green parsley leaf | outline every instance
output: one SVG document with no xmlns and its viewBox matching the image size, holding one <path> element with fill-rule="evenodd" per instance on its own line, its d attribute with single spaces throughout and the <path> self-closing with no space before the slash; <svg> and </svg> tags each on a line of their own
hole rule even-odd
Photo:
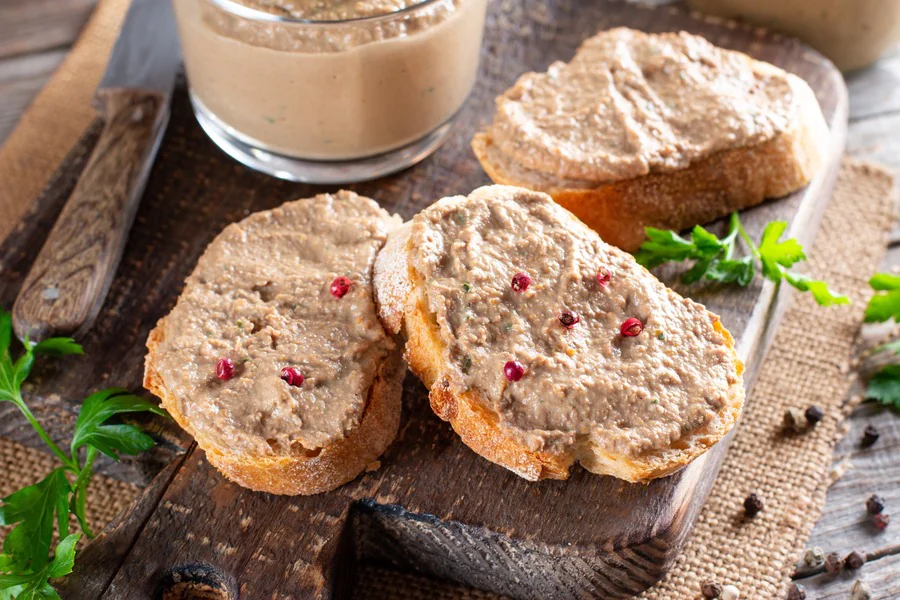
<svg viewBox="0 0 900 600">
<path fill-rule="evenodd" d="M 21 385 L 30 373 L 34 362 L 34 356 L 31 352 L 26 352 L 17 360 L 13 367 L 13 384 L 16 390 L 20 389 Z"/>
<path fill-rule="evenodd" d="M 35 354 L 43 354 L 57 357 L 67 355 L 82 355 L 84 351 L 82 346 L 74 341 L 74 339 L 66 337 L 59 337 L 55 338 L 49 338 L 34 345 L 32 349 Z"/>
<path fill-rule="evenodd" d="M 3 541 L 2 550 L 11 566 L 18 571 L 27 569 L 37 571 L 47 564 L 55 519 L 61 535 L 68 534 L 68 513 L 67 500 L 70 486 L 62 466 L 50 472 L 45 478 L 36 484 L 23 488 L 4 498 L 0 507 L 0 525 L 16 525 Z"/>
<path fill-rule="evenodd" d="M 53 579 L 65 576 L 73 571 L 75 556 L 75 547 L 81 535 L 76 533 L 64 538 L 56 547 L 53 560 L 39 570 L 25 574 L 12 574 L 0 575 L 0 598 L 6 598 L 20 600 L 30 599 L 39 600 L 59 600 L 59 596 L 49 583 L 49 579 Z"/>
<path fill-rule="evenodd" d="M 726 241 L 718 239 L 715 235 L 699 225 L 693 228 L 692 233 L 692 240 L 698 253 L 703 256 L 716 256 L 720 252 L 725 250 L 727 245 Z"/>
<path fill-rule="evenodd" d="M 4 310 L 0 309 L 0 360 L 7 360 L 11 338 L 12 329 L 11 320 L 11 314 Z"/>
<path fill-rule="evenodd" d="M 865 309 L 864 318 L 865 322 L 884 322 L 893 319 L 900 322 L 900 276 L 887 273 L 876 273 L 869 281 L 870 286 L 877 292 L 885 293 L 877 293 L 871 297 Z"/>
<path fill-rule="evenodd" d="M 869 381 L 866 391 L 866 397 L 873 399 L 882 404 L 891 407 L 896 410 L 900 410 L 900 365 L 887 365 L 879 370 Z"/>
<path fill-rule="evenodd" d="M 865 309 L 864 318 L 865 322 L 884 322 L 891 319 L 900 320 L 900 291 L 895 291 L 882 294 L 878 294 L 871 297 Z"/>
<path fill-rule="evenodd" d="M 136 454 L 148 449 L 154 445 L 153 439 L 135 426 L 126 424 L 104 425 L 105 421 L 117 414 L 146 411 L 162 415 L 166 413 L 149 401 L 117 388 L 111 388 L 94 393 L 83 402 L 75 427 L 71 444 L 71 450 L 74 455 L 80 447 L 87 444 L 115 460 L 120 459 L 116 451 L 128 454 Z"/>
<path fill-rule="evenodd" d="M 786 281 L 798 290 L 811 292 L 816 302 L 821 306 L 846 305 L 850 303 L 849 298 L 845 295 L 832 291 L 825 282 L 812 279 L 805 275 L 794 273 L 786 270 L 783 274 Z"/>
<path fill-rule="evenodd" d="M 19 490 L 0 500 L 0 525 L 13 526 L 0 546 L 0 600 L 60 599 L 48 580 L 66 575 L 72 571 L 79 534 L 68 535 L 70 512 L 76 516 L 83 531 L 90 536 L 85 513 L 86 496 L 94 461 L 100 452 L 117 459 L 119 452 L 134 454 L 153 446 L 153 440 L 134 426 L 123 424 L 105 425 L 107 419 L 122 413 L 144 411 L 166 414 L 150 402 L 119 389 L 106 390 L 92 395 L 85 400 L 77 420 L 70 453 L 65 452 L 47 433 L 28 408 L 20 388 L 31 372 L 36 355 L 62 355 L 83 353 L 82 347 L 70 338 L 51 338 L 33 345 L 27 338 L 22 344 L 24 351 L 15 360 L 11 353 L 12 333 L 11 315 L 0 308 L 0 401 L 12 402 L 62 464 L 39 482 Z M 54 559 L 49 556 L 55 526 L 62 541 L 57 545 Z M 83 446 L 87 447 L 83 465 L 79 460 L 78 451 Z M 75 476 L 75 484 L 70 483 L 68 473 Z"/>
<path fill-rule="evenodd" d="M 888 273 L 876 273 L 869 281 L 870 285 L 874 290 L 883 291 L 900 290 L 900 276 Z"/>
<path fill-rule="evenodd" d="M 748 286 L 756 275 L 758 259 L 763 276 L 776 283 L 786 280 L 798 290 L 810 292 L 818 304 L 825 306 L 848 304 L 849 298 L 833 291 L 825 283 L 787 270 L 795 264 L 806 259 L 803 248 L 795 238 L 781 239 L 788 226 L 787 221 L 772 221 L 765 226 L 758 247 L 744 229 L 736 212 L 730 218 L 728 234 L 720 239 L 707 230 L 699 226 L 694 227 L 688 240 L 671 231 L 665 231 L 650 227 L 645 228 L 647 239 L 635 254 L 636 260 L 648 269 L 669 262 L 693 260 L 694 264 L 681 276 L 684 283 L 695 283 L 704 279 L 721 283 L 735 283 L 741 286 Z M 742 258 L 734 258 L 735 245 L 739 235 L 752 252 Z M 896 284 L 900 289 L 900 277 Z"/>
<path fill-rule="evenodd" d="M 646 230 L 649 241 L 644 243 L 635 255 L 636 260 L 648 269 L 667 262 L 679 262 L 685 260 L 694 260 L 696 264 L 681 277 L 685 283 L 694 283 L 704 278 L 718 280 L 729 277 L 728 273 L 729 269 L 737 271 L 741 268 L 733 265 L 720 265 L 724 261 L 729 261 L 732 253 L 736 232 L 732 230 L 727 237 L 720 239 L 700 225 L 692 229 L 690 241 L 673 232 L 648 227 Z M 734 279 L 738 278 L 737 274 L 729 276 Z"/>
<path fill-rule="evenodd" d="M 54 557 L 48 568 L 47 574 L 50 579 L 54 579 L 62 577 L 69 574 L 73 571 L 76 551 L 76 545 L 80 538 L 80 534 L 74 533 L 69 535 L 59 542 L 55 550 Z"/>
<path fill-rule="evenodd" d="M 667 262 L 678 262 L 693 258 L 700 258 L 699 254 L 694 243 L 683 238 L 673 231 L 662 230 L 647 226 L 645 229 L 648 240 L 642 244 L 635 256 L 637 262 L 649 269 Z"/>
<path fill-rule="evenodd" d="M 92 446 L 88 446 L 84 465 L 81 472 L 72 488 L 72 492 L 69 503 L 69 511 L 76 516 L 82 531 L 90 538 L 94 537 L 87 522 L 86 513 L 86 507 L 87 489 L 93 474 L 92 467 L 99 450 Z"/>
<path fill-rule="evenodd" d="M 798 262 L 806 259 L 803 249 L 797 240 L 792 238 L 784 241 L 778 241 L 789 224 L 785 221 L 772 221 L 765 226 L 758 249 L 764 276 L 771 280 L 776 281 L 780 279 L 783 271 L 780 267 L 789 268 Z"/>
<path fill-rule="evenodd" d="M 705 274 L 707 279 L 723 283 L 736 283 L 743 288 L 751 282 L 755 274 L 755 266 L 752 254 L 740 259 L 736 260 L 730 259 L 720 260 L 710 265 Z"/>
</svg>

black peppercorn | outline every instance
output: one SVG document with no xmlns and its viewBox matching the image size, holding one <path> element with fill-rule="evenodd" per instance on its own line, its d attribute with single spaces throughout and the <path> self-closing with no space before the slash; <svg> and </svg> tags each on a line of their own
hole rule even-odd
<svg viewBox="0 0 900 600">
<path fill-rule="evenodd" d="M 801 585 L 796 583 L 792 583 L 789 588 L 787 596 L 788 600 L 805 600 L 807 597 L 807 593 L 805 588 Z"/>
<path fill-rule="evenodd" d="M 709 599 L 716 599 L 720 597 L 722 593 L 723 588 L 720 584 L 713 582 L 704 582 L 701 586 L 701 592 L 704 598 Z"/>
<path fill-rule="evenodd" d="M 855 551 L 850 552 L 844 560 L 845 566 L 850 569 L 854 569 L 855 570 L 861 568 L 865 564 L 866 560 L 865 556 L 863 553 L 853 550 Z"/>
<path fill-rule="evenodd" d="M 874 494 L 866 500 L 866 507 L 867 511 L 871 514 L 877 514 L 882 512 L 885 508 L 884 499 L 876 494 Z"/>
<path fill-rule="evenodd" d="M 814 426 L 820 422 L 824 417 L 824 413 L 820 407 L 814 405 L 807 408 L 804 414 L 807 421 L 809 425 Z"/>
<path fill-rule="evenodd" d="M 747 517 L 754 518 L 764 507 L 762 500 L 757 494 L 751 492 L 744 501 L 744 506 Z"/>
<path fill-rule="evenodd" d="M 839 556 L 836 552 L 831 552 L 826 555 L 825 560 L 825 570 L 830 574 L 836 574 L 840 572 L 843 568 L 843 564 Z"/>
<path fill-rule="evenodd" d="M 878 530 L 885 530 L 888 526 L 890 522 L 890 517 L 887 513 L 883 513 L 876 514 L 873 519 L 873 523 Z"/>
<path fill-rule="evenodd" d="M 863 437 L 861 443 L 863 447 L 869 447 L 873 445 L 878 439 L 880 435 L 877 429 L 873 425 L 869 425 L 864 429 Z"/>
</svg>

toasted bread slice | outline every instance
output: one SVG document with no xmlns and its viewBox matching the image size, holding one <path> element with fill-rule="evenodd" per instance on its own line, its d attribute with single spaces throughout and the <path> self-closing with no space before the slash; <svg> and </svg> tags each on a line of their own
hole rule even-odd
<svg viewBox="0 0 900 600">
<path fill-rule="evenodd" d="M 684 33 L 652 35 L 621 28 L 603 32 L 585 42 L 571 63 L 555 63 L 546 74 L 528 73 L 499 98 L 496 122 L 474 136 L 471 147 L 493 182 L 544 191 L 598 232 L 606 242 L 632 252 L 644 241 L 644 226 L 680 230 L 789 193 L 805 186 L 822 166 L 829 132 L 812 88 L 800 78 L 742 54 L 717 48 L 699 37 Z M 603 111 L 577 99 L 581 91 L 571 85 L 591 85 L 597 86 L 583 91 L 591 102 L 606 107 Z M 537 113 L 531 106 L 544 101 L 551 106 Z"/>
<path fill-rule="evenodd" d="M 430 405 L 475 452 L 529 480 L 566 479 L 575 460 L 590 471 L 634 482 L 663 477 L 690 463 L 726 435 L 738 419 L 743 401 L 742 366 L 735 352 L 733 340 L 715 315 L 666 288 L 628 254 L 609 246 L 544 194 L 506 186 L 488 186 L 465 197 L 444 198 L 394 232 L 374 265 L 376 297 L 381 320 L 391 332 L 405 332 L 407 364 L 430 390 Z M 629 311 L 642 315 L 644 331 L 635 337 L 623 337 L 616 325 Z M 544 315 L 551 307 L 575 307 L 581 318 L 569 331 L 556 320 L 556 314 Z M 530 289 L 520 293 L 510 290 L 510 278 L 521 268 L 534 277 Z M 505 360 L 523 358 L 525 374 L 519 381 L 504 380 Z M 665 384 L 632 375 L 642 359 L 648 364 L 648 377 L 667 379 Z M 607 267 L 613 274 L 607 287 L 593 280 L 596 268 Z M 616 371 L 608 383 L 592 378 L 591 369 Z M 460 301 L 471 314 L 459 321 L 452 317 Z M 475 355 L 459 360 L 462 338 L 472 342 L 464 350 Z M 506 234 L 511 226 L 530 237 L 526 241 Z M 643 393 L 654 389 L 664 399 L 657 404 Z M 517 399 L 519 391 L 532 386 L 536 395 Z M 629 425 L 645 438 L 630 439 Z M 560 269 L 558 265 L 579 265 L 576 271 Z M 541 413 L 552 409 L 558 414 L 549 418 Z M 578 370 L 582 356 L 589 368 Z M 674 373 L 691 381 L 680 384 Z M 570 410 L 577 418 L 565 418 Z"/>
<path fill-rule="evenodd" d="M 211 243 L 188 280 L 177 304 L 149 335 L 144 384 L 206 453 L 207 459 L 229 479 L 247 488 L 278 494 L 314 494 L 330 490 L 356 477 L 386 449 L 397 433 L 401 409 L 402 380 L 405 370 L 399 347 L 383 329 L 376 315 L 371 281 L 374 261 L 390 230 L 400 224 L 374 202 L 348 191 L 288 203 L 229 226 Z M 303 378 L 283 375 L 285 367 L 302 373 Z M 349 279 L 344 287 L 331 285 L 342 277 Z"/>
</svg>

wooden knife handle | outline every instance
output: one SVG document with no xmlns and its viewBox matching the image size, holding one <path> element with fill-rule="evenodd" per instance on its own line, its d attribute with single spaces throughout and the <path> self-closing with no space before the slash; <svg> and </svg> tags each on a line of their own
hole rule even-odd
<svg viewBox="0 0 900 600">
<path fill-rule="evenodd" d="M 102 305 L 122 255 L 152 161 L 169 113 L 163 94 L 144 90 L 110 89 L 99 91 L 96 100 L 105 125 L 88 162 L 23 284 L 12 310 L 14 329 L 21 339 L 39 340 L 56 335 L 78 336 L 91 327 Z"/>
</svg>

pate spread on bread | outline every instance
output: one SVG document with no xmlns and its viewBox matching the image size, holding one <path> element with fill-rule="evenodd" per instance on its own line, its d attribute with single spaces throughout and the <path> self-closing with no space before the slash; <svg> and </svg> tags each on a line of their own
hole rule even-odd
<svg viewBox="0 0 900 600">
<path fill-rule="evenodd" d="M 431 406 L 478 453 L 528 479 L 565 478 L 576 459 L 588 470 L 638 482 L 670 474 L 703 453 L 735 426 L 743 401 L 742 367 L 729 334 L 707 309 L 667 288 L 626 253 L 610 245 L 545 194 L 507 186 L 487 186 L 468 195 L 441 199 L 394 233 L 375 263 L 375 285 L 380 314 L 388 329 L 407 333 L 406 357 L 412 370 L 429 386 Z"/>
<path fill-rule="evenodd" d="M 740 53 L 719 48 L 702 38 L 685 32 L 650 34 L 626 28 L 613 28 L 586 40 L 569 63 L 555 62 L 543 73 L 527 73 L 498 98 L 494 122 L 473 138 L 472 147 L 493 181 L 547 192 L 603 236 L 607 242 L 632 251 L 643 241 L 643 227 L 648 225 L 668 229 L 682 229 L 795 190 L 807 184 L 820 166 L 828 130 L 813 92 L 801 78 Z"/>
<path fill-rule="evenodd" d="M 390 216 L 373 201 L 344 191 L 285 204 L 275 209 L 254 214 L 225 228 L 205 250 L 171 313 L 160 321 L 148 340 L 145 386 L 162 398 L 163 406 L 197 441 L 211 463 L 231 479 L 253 489 L 276 493 L 305 494 L 329 490 L 355 477 L 385 450 L 396 434 L 400 412 L 400 381 L 404 371 L 398 347 L 383 329 L 376 314 L 372 288 L 372 271 L 375 257 L 399 219 Z"/>
</svg>

